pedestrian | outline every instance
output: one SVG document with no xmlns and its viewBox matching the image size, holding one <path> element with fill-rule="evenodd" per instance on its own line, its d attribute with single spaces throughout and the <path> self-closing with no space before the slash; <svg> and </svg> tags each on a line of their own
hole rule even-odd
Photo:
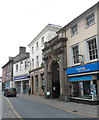
<svg viewBox="0 0 99 120">
<path fill-rule="evenodd" d="M 28 92 L 29 96 L 31 92 L 31 88 L 29 88 Z"/>
</svg>

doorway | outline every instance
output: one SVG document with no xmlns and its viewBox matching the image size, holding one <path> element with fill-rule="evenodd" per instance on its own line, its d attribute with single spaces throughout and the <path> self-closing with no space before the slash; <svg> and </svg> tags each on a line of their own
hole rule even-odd
<svg viewBox="0 0 99 120">
<path fill-rule="evenodd" d="M 52 65 L 52 71 L 51 69 L 52 73 L 52 98 L 59 98 L 60 92 L 60 87 L 59 74 L 59 66 L 58 62 L 54 62 Z"/>
</svg>

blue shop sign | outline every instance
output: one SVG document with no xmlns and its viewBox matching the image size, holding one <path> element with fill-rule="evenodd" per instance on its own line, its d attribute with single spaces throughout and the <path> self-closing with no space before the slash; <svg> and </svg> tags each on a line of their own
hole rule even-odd
<svg viewBox="0 0 99 120">
<path fill-rule="evenodd" d="M 14 77 L 14 80 L 26 79 L 27 79 L 27 75 L 22 76 Z"/>
<path fill-rule="evenodd" d="M 95 71 L 99 71 L 99 62 L 95 62 L 97 63 L 93 63 L 80 66 L 69 68 L 67 68 L 66 73 L 67 75 L 80 73 L 89 72 Z"/>
<path fill-rule="evenodd" d="M 81 81 L 88 80 L 92 80 L 92 76 L 81 76 L 83 77 L 78 77 L 68 78 L 68 81 Z"/>
</svg>

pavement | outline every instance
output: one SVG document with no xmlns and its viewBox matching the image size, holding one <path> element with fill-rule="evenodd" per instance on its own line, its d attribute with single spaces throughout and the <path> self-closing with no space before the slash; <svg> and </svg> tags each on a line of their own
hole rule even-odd
<svg viewBox="0 0 99 120">
<path fill-rule="evenodd" d="M 81 115 L 92 117 L 97 117 L 97 116 L 99 105 L 90 105 L 78 103 L 72 102 L 59 101 L 59 99 L 47 99 L 43 97 L 45 96 L 34 95 L 22 94 L 18 94 L 18 98 L 19 97 L 30 100 L 39 102 L 50 105 L 54 107 L 58 108 L 67 112 L 69 112 Z"/>
</svg>

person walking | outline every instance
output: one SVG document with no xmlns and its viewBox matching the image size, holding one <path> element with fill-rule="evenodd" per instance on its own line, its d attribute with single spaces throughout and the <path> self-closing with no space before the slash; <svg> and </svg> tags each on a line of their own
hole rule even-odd
<svg viewBox="0 0 99 120">
<path fill-rule="evenodd" d="M 29 96 L 31 92 L 31 88 L 29 88 L 28 92 Z"/>
</svg>

